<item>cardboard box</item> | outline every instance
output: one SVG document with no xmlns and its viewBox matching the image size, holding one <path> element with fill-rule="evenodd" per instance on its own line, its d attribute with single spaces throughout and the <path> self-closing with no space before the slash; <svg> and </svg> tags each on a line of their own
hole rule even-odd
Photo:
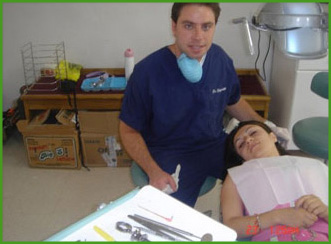
<svg viewBox="0 0 331 244">
<path fill-rule="evenodd" d="M 52 124 L 32 125 L 26 120 L 20 120 L 17 124 L 18 130 L 23 134 L 23 138 L 27 154 L 29 164 L 31 167 L 52 168 L 81 169 L 81 163 L 79 157 L 78 135 L 74 127 L 62 125 Z"/>
<path fill-rule="evenodd" d="M 113 134 L 112 135 L 108 134 L 94 133 L 82 133 L 81 137 L 82 139 L 83 154 L 85 165 L 91 167 L 95 166 L 96 167 L 127 167 L 131 166 L 132 160 L 123 149 L 119 142 L 118 137 Z"/>
<path fill-rule="evenodd" d="M 85 165 L 89 167 L 97 166 L 98 167 L 102 166 L 105 167 L 130 167 L 132 160 L 125 151 L 120 140 L 118 126 L 119 128 L 119 111 L 104 111 L 100 112 L 90 111 L 80 111 L 78 116 L 81 130 L 82 146 L 84 161 Z"/>
<path fill-rule="evenodd" d="M 73 111 L 69 110 L 61 109 L 56 116 L 57 121 L 62 124 L 65 125 L 74 125 L 75 123 L 75 113 Z"/>
</svg>

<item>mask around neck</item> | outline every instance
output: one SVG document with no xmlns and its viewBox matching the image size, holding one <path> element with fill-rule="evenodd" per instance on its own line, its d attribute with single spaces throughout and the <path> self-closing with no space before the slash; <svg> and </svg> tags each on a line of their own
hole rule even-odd
<svg viewBox="0 0 331 244">
<path fill-rule="evenodd" d="M 178 66 L 181 71 L 183 75 L 188 81 L 192 83 L 196 83 L 200 81 L 201 80 L 203 71 L 202 70 L 202 66 L 198 60 L 190 58 L 184 53 L 182 53 L 177 60 Z"/>
</svg>

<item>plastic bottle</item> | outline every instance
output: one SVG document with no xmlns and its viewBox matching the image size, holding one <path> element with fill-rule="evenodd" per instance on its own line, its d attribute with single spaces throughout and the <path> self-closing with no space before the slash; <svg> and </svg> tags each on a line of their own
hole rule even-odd
<svg viewBox="0 0 331 244">
<path fill-rule="evenodd" d="M 128 48 L 128 50 L 127 48 L 124 54 L 125 58 L 125 77 L 127 80 L 128 81 L 134 68 L 134 53 L 132 49 Z"/>
</svg>

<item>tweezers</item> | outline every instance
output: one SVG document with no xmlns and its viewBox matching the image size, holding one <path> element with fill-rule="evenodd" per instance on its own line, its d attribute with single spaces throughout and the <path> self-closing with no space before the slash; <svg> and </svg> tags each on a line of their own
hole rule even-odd
<svg viewBox="0 0 331 244">
<path fill-rule="evenodd" d="M 128 215 L 128 217 L 139 223 L 144 226 L 156 232 L 158 236 L 160 236 L 170 240 L 177 241 L 181 241 L 163 232 L 167 232 L 170 234 L 176 235 L 177 236 L 181 238 L 189 241 L 193 241 L 194 240 L 190 239 L 183 235 L 177 232 L 176 233 L 177 229 L 170 226 L 165 225 L 156 221 L 151 220 L 135 214 L 136 215 Z M 180 230 L 183 234 L 187 234 L 183 232 L 185 231 Z M 189 234 L 193 236 L 192 234 L 187 232 Z"/>
</svg>

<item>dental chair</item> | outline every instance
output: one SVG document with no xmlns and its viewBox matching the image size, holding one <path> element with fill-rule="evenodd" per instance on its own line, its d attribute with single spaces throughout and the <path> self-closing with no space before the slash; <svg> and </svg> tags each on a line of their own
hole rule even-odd
<svg viewBox="0 0 331 244">
<path fill-rule="evenodd" d="M 146 173 L 142 170 L 140 166 L 134 162 L 132 162 L 131 169 L 130 169 L 133 182 L 136 186 L 143 187 L 143 186 L 148 185 L 148 177 Z M 201 196 L 209 192 L 216 184 L 216 180 L 218 180 L 214 177 L 209 177 L 211 176 L 207 177 L 204 183 L 200 189 L 199 196 Z"/>
<path fill-rule="evenodd" d="M 329 162 L 328 161 L 328 117 L 312 117 L 297 121 L 294 125 L 292 129 L 293 140 L 297 147 L 303 151 L 311 155 L 324 159 L 325 163 Z M 313 77 L 311 85 L 311 90 L 318 95 L 324 98 L 328 99 L 328 72 L 319 72 Z"/>
</svg>

